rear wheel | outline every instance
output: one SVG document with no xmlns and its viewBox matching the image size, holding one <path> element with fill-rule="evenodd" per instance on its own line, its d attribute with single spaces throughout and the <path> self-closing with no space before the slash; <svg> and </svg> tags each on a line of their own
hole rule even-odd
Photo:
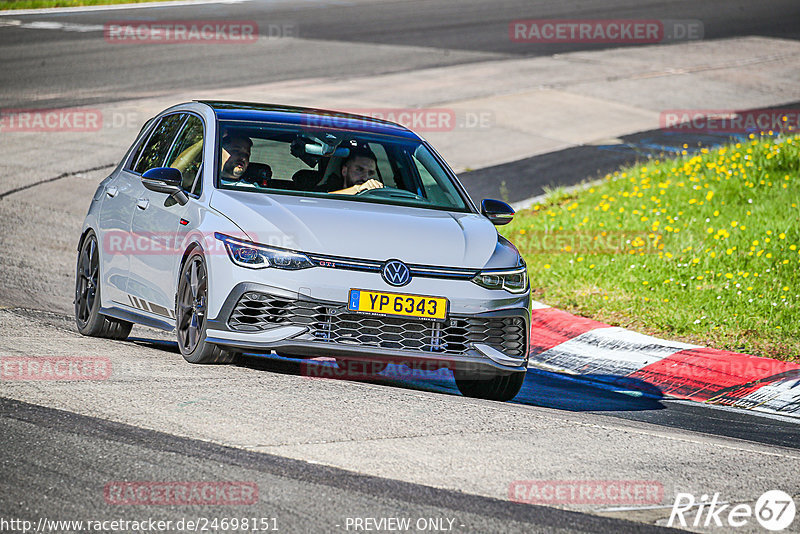
<svg viewBox="0 0 800 534">
<path fill-rule="evenodd" d="M 455 370 L 454 376 L 458 389 L 464 396 L 469 397 L 500 401 L 507 401 L 513 399 L 520 390 L 524 382 L 526 372 L 518 372 L 494 376 L 488 379 L 477 379 L 470 375 Z"/>
<path fill-rule="evenodd" d="M 84 239 L 79 251 L 76 270 L 76 281 L 74 307 L 77 328 L 82 335 L 122 340 L 128 337 L 132 327 L 132 323 L 103 315 L 99 313 L 101 300 L 100 295 L 99 272 L 99 256 L 96 236 L 93 232 L 89 232 Z"/>
<path fill-rule="evenodd" d="M 177 338 L 180 351 L 183 356 L 188 362 L 197 364 L 228 363 L 234 360 L 236 354 L 209 343 L 206 340 L 208 281 L 207 271 L 202 253 L 198 250 L 194 250 L 187 259 L 182 269 L 178 287 L 176 314 Z"/>
</svg>

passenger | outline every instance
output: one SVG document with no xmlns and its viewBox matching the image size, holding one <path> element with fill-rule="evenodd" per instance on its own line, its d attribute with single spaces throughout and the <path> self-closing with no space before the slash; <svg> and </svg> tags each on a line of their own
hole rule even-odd
<svg viewBox="0 0 800 534">
<path fill-rule="evenodd" d="M 249 163 L 253 142 L 249 137 L 234 133 L 224 134 L 221 142 L 222 150 L 222 161 L 220 171 L 220 178 L 225 181 L 234 182 L 239 181 L 246 171 Z"/>
<path fill-rule="evenodd" d="M 381 188 L 385 185 L 378 179 L 377 168 L 377 159 L 374 153 L 366 146 L 360 146 L 358 147 L 350 148 L 350 153 L 342 164 L 341 173 L 344 188 L 336 191 L 331 191 L 332 194 L 355 194 L 362 191 Z"/>
</svg>

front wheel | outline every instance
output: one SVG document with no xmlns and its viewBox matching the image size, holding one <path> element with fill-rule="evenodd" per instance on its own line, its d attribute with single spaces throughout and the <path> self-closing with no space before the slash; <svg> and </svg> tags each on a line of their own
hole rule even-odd
<svg viewBox="0 0 800 534">
<path fill-rule="evenodd" d="M 524 372 L 517 372 L 501 375 L 497 375 L 487 379 L 477 379 L 473 376 L 463 372 L 455 371 L 454 376 L 458 389 L 464 396 L 489 400 L 502 401 L 508 401 L 514 398 L 519 392 L 523 385 L 526 373 Z"/>
<path fill-rule="evenodd" d="M 99 313 L 101 299 L 99 282 L 100 276 L 99 256 L 96 237 L 93 232 L 89 232 L 84 239 L 79 251 L 76 270 L 76 281 L 74 307 L 76 323 L 78 330 L 82 335 L 122 340 L 127 338 L 132 328 L 132 323 L 103 315 Z"/>
<path fill-rule="evenodd" d="M 224 350 L 206 341 L 207 302 L 208 294 L 208 276 L 202 252 L 196 249 L 188 257 L 182 269 L 178 287 L 176 310 L 176 326 L 178 346 L 182 355 L 188 362 L 197 364 L 228 363 L 234 360 L 235 353 Z"/>
</svg>

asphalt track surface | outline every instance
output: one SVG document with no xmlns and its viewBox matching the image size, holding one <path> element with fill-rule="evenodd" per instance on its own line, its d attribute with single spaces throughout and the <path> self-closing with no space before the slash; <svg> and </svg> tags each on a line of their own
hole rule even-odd
<svg viewBox="0 0 800 534">
<path fill-rule="evenodd" d="M 5 437 L 3 459 L 0 470 L 3 480 L 15 482 L 3 490 L 4 516 L 102 520 L 151 518 L 176 522 L 183 518 L 210 517 L 209 511 L 200 506 L 172 506 L 145 512 L 108 503 L 102 498 L 104 484 L 97 482 L 112 473 L 140 480 L 196 480 L 199 474 L 210 479 L 255 482 L 258 486 L 258 512 L 245 505 L 215 507 L 213 517 L 276 517 L 279 532 L 316 532 L 345 531 L 348 517 L 403 517 L 426 518 L 446 518 L 448 529 L 461 532 L 669 532 L 674 530 L 540 506 L 528 505 L 402 482 L 361 475 L 338 469 L 270 455 L 245 451 L 5 399 L 0 399 L 0 428 Z M 22 506 L 32 495 L 39 495 L 37 502 Z M 86 462 L 79 471 L 75 469 L 76 458 Z M 70 474 L 69 485 L 64 484 L 64 471 Z M 91 466 L 91 458 L 104 460 Z M 32 445 L 37 450 L 34 458 L 31 454 Z"/>
<path fill-rule="evenodd" d="M 55 107 L 141 98 L 189 87 L 223 87 L 316 76 L 371 74 L 518 56 L 544 55 L 599 47 L 577 44 L 540 48 L 511 43 L 508 39 L 508 20 L 540 18 L 658 18 L 703 20 L 706 40 L 745 34 L 800 39 L 800 3 L 778 0 L 765 7 L 763 3 L 722 0 L 681 2 L 606 1 L 602 2 L 452 1 L 294 2 L 255 1 L 229 5 L 202 5 L 191 9 L 155 7 L 126 11 L 12 17 L 18 19 L 90 25 L 118 19 L 203 19 L 256 20 L 260 26 L 296 24 L 301 38 L 283 47 L 280 60 L 268 53 L 256 57 L 238 47 L 171 47 L 167 53 L 150 55 L 106 44 L 96 32 L 68 32 L 4 27 L 0 33 L 0 103 L 4 107 Z M 0 464 L 0 496 L 4 515 L 66 519 L 120 517 L 119 509 L 103 503 L 101 481 L 114 480 L 255 480 L 261 489 L 259 515 L 278 512 L 288 531 L 332 531 L 348 516 L 456 517 L 464 532 L 623 532 L 660 530 L 651 525 L 539 506 L 524 505 L 441 488 L 356 473 L 314 463 L 229 447 L 4 398 L 0 400 L 0 441 L 4 450 Z M 647 429 L 662 427 L 679 436 L 714 436 L 732 447 L 754 442 L 784 454 L 800 449 L 800 428 L 794 420 L 699 405 L 606 388 L 532 369 L 521 394 L 506 410 L 545 410 L 551 414 L 577 413 L 600 425 L 615 419 Z M 516 181 L 509 200 L 519 200 L 538 193 L 546 185 L 565 185 L 652 152 L 680 145 L 685 139 L 666 139 L 656 132 L 643 132 L 620 146 L 577 148 L 506 164 L 501 170 L 524 176 L 552 175 L 560 160 L 574 162 L 556 175 L 556 184 Z M 455 411 L 468 400 L 458 396 L 453 381 L 378 379 L 367 385 L 391 391 L 417 391 L 443 398 Z M 236 366 L 252 373 L 294 377 L 300 372 L 298 361 L 244 356 Z M 176 344 L 141 328 L 122 348 L 150 347 L 175 357 Z M 17 313 L 57 328 L 68 328 L 69 316 L 21 309 Z M 165 520 L 209 513 L 207 509 L 163 508 L 146 512 Z M 463 175 L 466 184 L 487 184 L 478 171 Z M 243 510 L 213 510 L 215 516 L 233 515 Z M 142 517 L 144 512 L 126 510 L 123 516 Z M 694 140 L 713 145 L 719 138 Z M 8 308 L 22 303 L 3 301 Z"/>
<path fill-rule="evenodd" d="M 256 20 L 263 35 L 288 24 L 300 39 L 267 41 L 266 46 L 234 45 L 217 46 L 149 45 L 145 53 L 138 47 L 104 42 L 102 31 L 60 31 L 6 27 L 0 33 L 0 107 L 23 108 L 35 95 L 38 107 L 92 104 L 134 98 L 189 88 L 218 88 L 323 76 L 373 74 L 513 57 L 546 56 L 558 53 L 618 46 L 581 43 L 551 45 L 516 43 L 509 39 L 509 22 L 520 19 L 638 19 L 701 20 L 705 39 L 752 35 L 794 39 L 800 38 L 800 4 L 793 0 L 685 0 L 666 2 L 659 0 L 548 1 L 502 0 L 487 2 L 483 0 L 306 0 L 298 1 L 254 0 L 237 4 L 208 4 L 191 7 L 157 7 L 128 10 L 0 17 L 18 20 L 103 26 L 107 21 L 134 20 Z"/>
</svg>

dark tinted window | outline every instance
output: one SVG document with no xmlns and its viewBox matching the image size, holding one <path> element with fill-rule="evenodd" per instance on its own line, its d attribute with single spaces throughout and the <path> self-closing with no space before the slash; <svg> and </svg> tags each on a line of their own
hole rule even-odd
<svg viewBox="0 0 800 534">
<path fill-rule="evenodd" d="M 342 200 L 402 205 L 424 208 L 466 212 L 470 209 L 447 170 L 423 142 L 365 132 L 314 130 L 291 126 L 277 126 L 252 122 L 220 121 L 220 137 L 217 141 L 219 165 L 215 171 L 218 187 L 243 191 L 336 198 Z M 360 155 L 359 165 L 367 170 L 348 171 L 347 182 L 343 176 L 344 166 L 354 150 Z M 242 157 L 228 152 L 233 137 L 239 144 L 249 148 L 247 161 L 242 164 Z M 367 182 L 370 175 L 373 188 L 363 190 L 358 188 Z M 243 167 L 238 176 L 234 171 Z"/>
<path fill-rule="evenodd" d="M 185 191 L 199 195 L 201 187 L 200 180 L 196 180 L 202 162 L 203 150 L 203 124 L 200 118 L 190 114 L 179 135 L 167 159 L 168 166 L 180 170 L 182 174 L 182 186 Z"/>
<path fill-rule="evenodd" d="M 142 135 L 148 128 L 153 119 L 149 119 L 142 128 L 137 136 L 137 138 L 139 141 L 138 145 L 136 146 L 132 155 L 128 161 L 125 167 L 126 170 L 132 170 L 134 166 L 138 160 L 141 153 L 146 143 L 148 135 L 146 134 L 142 136 Z M 139 139 L 141 135 L 143 139 Z"/>
<path fill-rule="evenodd" d="M 170 148 L 178 130 L 186 116 L 185 114 L 176 114 L 165 117 L 161 121 L 156 127 L 152 135 L 143 150 L 140 158 L 135 168 L 135 172 L 139 173 L 143 173 L 149 169 L 163 166 L 167 153 Z"/>
</svg>

